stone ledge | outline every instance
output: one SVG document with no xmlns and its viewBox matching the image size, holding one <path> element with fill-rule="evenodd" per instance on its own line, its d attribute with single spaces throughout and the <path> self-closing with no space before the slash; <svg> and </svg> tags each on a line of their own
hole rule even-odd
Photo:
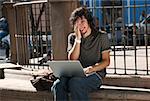
<svg viewBox="0 0 150 101">
<path fill-rule="evenodd" d="M 150 97 L 150 92 L 137 91 L 133 90 L 121 89 L 122 88 L 118 89 L 112 89 L 107 86 L 106 88 L 104 87 L 103 87 L 99 90 L 90 94 L 91 101 L 149 101 Z M 48 92 L 41 92 L 25 91 L 12 90 L 4 89 L 0 89 L 0 97 L 1 101 L 53 101 L 53 97 L 52 93 Z"/>
<path fill-rule="evenodd" d="M 6 89 L 8 90 L 4 89 L 0 89 L 0 101 L 54 101 L 52 100 L 53 98 L 53 97 L 51 93 L 45 92 L 39 92 L 25 91 L 10 90 Z"/>
<path fill-rule="evenodd" d="M 139 88 L 137 87 L 144 88 L 150 88 L 150 78 L 149 76 L 135 75 L 119 75 L 115 74 L 117 75 L 113 74 L 114 75 L 107 74 L 105 78 L 104 77 L 104 81 L 103 84 L 106 85 L 115 86 L 130 87 L 135 87 Z M 24 69 L 20 70 L 5 69 L 4 71 L 5 73 L 5 77 L 8 78 L 26 79 L 27 80 L 31 79 L 35 76 L 33 76 L 33 71 L 25 70 Z"/>
<path fill-rule="evenodd" d="M 149 88 L 150 80 L 149 81 L 150 77 L 148 76 L 144 76 L 126 75 L 107 75 L 105 79 L 103 84 L 108 85 L 110 86 L 102 86 L 98 91 L 91 93 L 90 98 L 91 96 L 92 101 L 149 101 L 150 97 L 150 89 L 142 89 L 145 88 Z M 53 97 L 51 93 L 43 92 L 37 92 L 30 82 L 28 78 L 28 80 L 24 80 L 16 79 L 5 78 L 0 80 L 0 101 L 41 101 L 49 101 L 53 100 Z M 25 76 L 27 75 L 31 75 L 30 72 L 22 72 L 19 70 L 20 71 L 16 74 Z M 18 71 L 18 70 L 11 70 L 14 71 Z M 140 88 L 138 87 L 142 87 L 143 88 Z M 137 87 L 137 88 L 133 88 L 136 87 Z M 8 71 L 10 71 L 9 69 Z M 13 73 L 15 72 L 11 72 Z M 7 72 L 7 69 L 6 70 Z M 45 97 L 42 97 L 43 96 Z"/>
<path fill-rule="evenodd" d="M 127 90 L 123 89 L 113 89 L 107 88 L 103 88 L 97 91 L 98 92 L 91 93 L 91 97 L 92 101 L 97 101 L 95 100 L 100 101 L 149 101 L 150 97 L 150 92 L 145 91 L 131 90 L 131 89 L 129 90 L 125 89 Z"/>
<path fill-rule="evenodd" d="M 0 65 L 0 69 L 12 69 L 16 68 L 17 69 L 21 69 L 23 67 L 21 65 L 17 65 L 12 63 L 1 63 Z"/>
<path fill-rule="evenodd" d="M 4 79 L 5 78 L 4 73 L 4 69 L 16 69 L 20 70 L 22 67 L 22 66 L 10 63 L 1 63 L 0 66 L 0 79 Z"/>
<path fill-rule="evenodd" d="M 118 75 L 112 74 L 114 75 L 107 75 L 104 79 L 104 80 L 103 84 L 106 85 L 116 86 L 129 87 L 145 88 L 150 88 L 150 77 L 149 76 L 135 75 Z"/>
<path fill-rule="evenodd" d="M 0 89 L 3 90 L 8 90 L 21 91 L 36 92 L 38 92 L 36 90 L 32 85 L 30 81 L 31 80 L 26 80 L 16 79 L 18 78 L 14 79 L 10 78 L 12 79 L 8 78 L 10 79 L 5 78 L 7 79 L 0 79 Z"/>
</svg>

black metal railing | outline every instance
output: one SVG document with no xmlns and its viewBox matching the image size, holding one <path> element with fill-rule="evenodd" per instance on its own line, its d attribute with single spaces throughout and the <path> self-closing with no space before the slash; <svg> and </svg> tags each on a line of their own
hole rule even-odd
<svg viewBox="0 0 150 101">
<path fill-rule="evenodd" d="M 142 1 L 145 3 L 141 5 L 135 4 L 139 1 L 134 1 L 132 5 L 127 5 L 125 0 L 113 0 L 109 3 L 104 0 L 79 0 L 80 4 L 88 7 L 92 11 L 92 15 L 99 18 L 99 29 L 107 32 L 110 42 L 112 50 L 110 53 L 111 57 L 111 61 L 110 65 L 107 70 L 107 73 L 116 74 L 124 74 L 128 75 L 132 74 L 137 75 L 149 75 L 149 63 L 150 59 L 149 58 L 150 38 L 150 34 L 148 26 L 150 19 L 148 13 L 150 8 L 150 4 L 148 0 Z M 52 48 L 51 43 L 51 36 L 50 23 L 50 12 L 51 14 L 50 6 L 47 2 L 35 3 L 31 2 L 27 4 L 23 3 L 17 3 L 13 6 L 16 8 L 17 33 L 16 37 L 17 43 L 18 56 L 18 61 L 23 60 L 26 67 L 30 69 L 48 68 L 48 65 L 39 65 L 39 60 L 46 55 L 47 51 Z M 140 9 L 145 10 L 145 22 L 139 24 L 144 24 L 144 26 L 138 26 L 139 22 L 136 17 L 142 14 Z"/>
<path fill-rule="evenodd" d="M 92 14 L 100 19 L 99 24 L 100 22 L 99 26 L 101 30 L 105 30 L 108 34 L 109 40 L 110 38 L 110 43 L 112 47 L 111 56 L 111 63 L 107 70 L 108 73 L 117 74 L 132 74 L 139 75 L 137 74 L 149 75 L 149 58 L 148 53 L 149 53 L 150 31 L 148 31 L 148 24 L 150 18 L 149 16 L 150 12 L 148 11 L 150 8 L 150 4 L 148 0 L 142 1 L 137 1 L 133 0 L 129 2 L 130 1 L 124 0 L 114 0 L 107 2 L 109 1 L 101 0 L 92 0 L 94 1 L 86 0 L 80 0 L 81 5 L 87 6 L 93 13 Z M 143 25 L 141 21 L 140 24 L 137 18 L 138 17 L 140 18 L 142 11 L 145 11 L 145 15 L 146 15 L 144 19 L 145 20 L 145 24 Z M 128 4 L 126 3 L 131 3 L 133 4 Z M 116 22 L 118 19 L 118 23 Z"/>
</svg>

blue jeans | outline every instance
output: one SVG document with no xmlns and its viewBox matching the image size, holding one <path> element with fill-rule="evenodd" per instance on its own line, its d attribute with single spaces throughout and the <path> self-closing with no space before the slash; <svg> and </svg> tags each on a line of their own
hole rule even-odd
<svg viewBox="0 0 150 101">
<path fill-rule="evenodd" d="M 53 85 L 51 89 L 54 94 L 54 101 L 67 101 L 69 99 L 68 95 L 69 93 L 71 97 L 71 101 L 88 101 L 89 99 L 88 95 L 89 93 L 90 92 L 96 90 L 101 86 L 102 82 L 102 80 L 95 74 L 85 77 L 61 77 L 61 78 L 56 80 Z"/>
</svg>

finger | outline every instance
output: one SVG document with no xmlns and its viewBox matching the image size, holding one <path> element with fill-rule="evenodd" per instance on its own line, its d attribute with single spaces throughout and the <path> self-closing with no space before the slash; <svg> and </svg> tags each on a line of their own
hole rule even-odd
<svg viewBox="0 0 150 101">
<path fill-rule="evenodd" d="M 80 18 L 77 22 L 77 25 L 80 29 L 81 24 L 81 20 Z"/>
<path fill-rule="evenodd" d="M 74 28 L 74 32 L 76 32 L 78 27 L 77 24 L 78 23 L 75 23 Z"/>
<path fill-rule="evenodd" d="M 84 72 L 86 75 L 89 71 L 88 68 L 84 68 Z"/>
</svg>

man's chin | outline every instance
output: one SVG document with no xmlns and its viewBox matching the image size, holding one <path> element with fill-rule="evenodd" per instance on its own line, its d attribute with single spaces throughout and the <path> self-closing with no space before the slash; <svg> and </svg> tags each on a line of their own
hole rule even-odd
<svg viewBox="0 0 150 101">
<path fill-rule="evenodd" d="M 86 32 L 81 32 L 82 35 L 86 34 Z"/>
</svg>

